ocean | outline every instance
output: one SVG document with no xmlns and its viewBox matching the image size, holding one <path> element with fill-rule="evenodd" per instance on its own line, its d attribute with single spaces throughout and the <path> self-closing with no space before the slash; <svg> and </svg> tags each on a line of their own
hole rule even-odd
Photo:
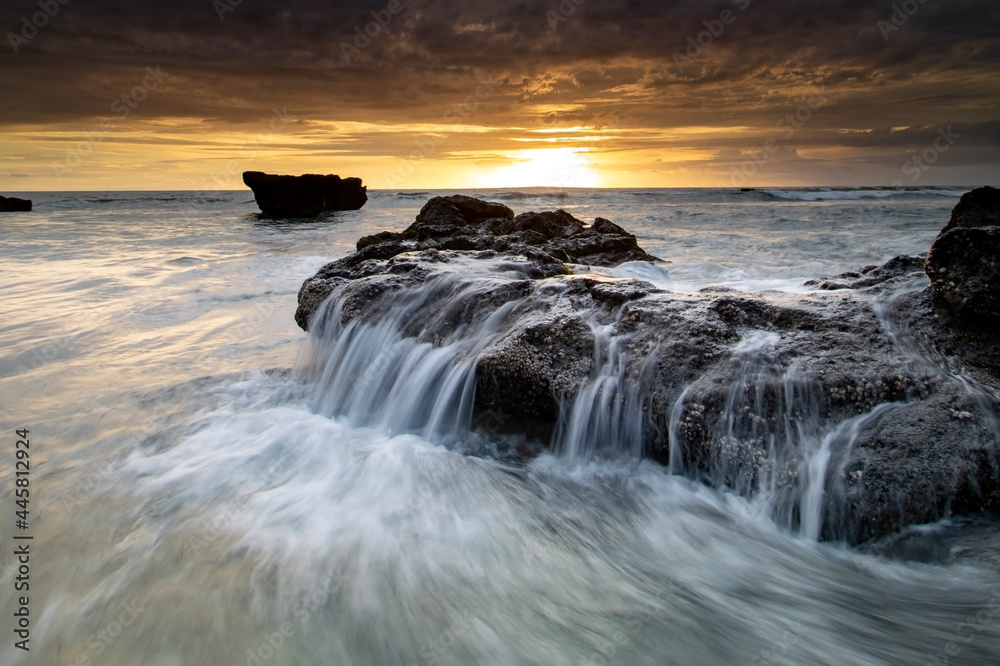
<svg viewBox="0 0 1000 666">
<path fill-rule="evenodd" d="M 298 288 L 321 266 L 352 251 L 359 236 L 409 226 L 434 191 L 372 191 L 364 209 L 295 221 L 262 218 L 249 191 L 231 192 L 9 193 L 35 200 L 35 212 L 0 216 L 2 311 L 0 322 L 0 403 L 2 407 L 0 596 L 3 664 L 179 666 L 183 664 L 410 666 L 460 665 L 1000 664 L 1000 564 L 994 526 L 960 518 L 911 529 L 880 550 L 822 542 L 776 521 L 757 501 L 677 475 L 650 461 L 547 453 L 531 460 L 471 452 L 462 443 L 357 421 L 339 412 L 303 367 L 312 348 L 293 320 Z M 768 293 L 768 299 L 811 291 L 805 282 L 928 250 L 964 189 L 916 188 L 907 190 L 811 188 L 732 190 L 491 190 L 461 192 L 506 204 L 517 212 L 564 209 L 586 222 L 604 216 L 636 235 L 644 249 L 665 261 L 657 270 L 623 269 L 679 292 L 714 286 Z M 30 429 L 31 652 L 16 649 L 11 631 L 21 592 L 16 592 L 15 430 Z"/>
</svg>

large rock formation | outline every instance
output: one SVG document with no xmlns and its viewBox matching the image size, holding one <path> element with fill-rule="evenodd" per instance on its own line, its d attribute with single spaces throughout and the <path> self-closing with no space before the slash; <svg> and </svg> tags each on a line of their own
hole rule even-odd
<svg viewBox="0 0 1000 666">
<path fill-rule="evenodd" d="M 33 201 L 12 197 L 8 198 L 0 195 L 0 212 L 27 212 L 33 210 Z"/>
<path fill-rule="evenodd" d="M 272 175 L 261 172 L 249 171 L 243 174 L 244 183 L 253 190 L 257 204 L 265 215 L 277 217 L 311 217 L 327 211 L 359 210 L 367 201 L 367 189 L 359 178 L 341 178 L 336 175 L 322 175 L 308 174 L 299 176 L 285 175 Z"/>
<path fill-rule="evenodd" d="M 935 241 L 927 257 L 926 271 L 931 280 L 931 291 L 935 304 L 947 311 L 960 323 L 977 327 L 995 327 L 1000 325 L 1000 190 L 990 187 L 984 187 L 965 194 L 953 211 L 950 221 Z"/>
<path fill-rule="evenodd" d="M 696 293 L 676 293 L 633 276 L 656 273 L 656 266 L 595 270 L 632 261 L 654 262 L 622 228 L 600 218 L 588 227 L 563 211 L 515 215 L 507 207 L 464 197 L 432 198 L 408 230 L 361 238 L 356 253 L 326 266 L 302 285 L 295 320 L 329 348 L 317 357 L 323 380 L 341 382 L 342 395 L 365 404 L 421 404 L 439 423 L 442 411 L 423 404 L 448 388 L 474 381 L 473 414 L 489 416 L 489 432 L 527 435 L 570 456 L 645 455 L 692 477 L 751 496 L 766 494 L 778 521 L 816 537 L 863 542 L 953 513 L 999 511 L 1000 368 L 997 333 L 970 333 L 940 317 L 923 272 L 924 257 L 905 257 L 815 283 L 817 291 L 804 295 L 747 293 L 712 287 Z M 411 355 L 439 349 L 432 372 L 402 351 L 394 336 L 415 342 Z M 349 364 L 366 366 L 362 382 L 345 375 Z M 402 426 L 422 429 L 428 420 L 415 417 Z M 980 309 L 975 291 L 968 307 Z"/>
</svg>

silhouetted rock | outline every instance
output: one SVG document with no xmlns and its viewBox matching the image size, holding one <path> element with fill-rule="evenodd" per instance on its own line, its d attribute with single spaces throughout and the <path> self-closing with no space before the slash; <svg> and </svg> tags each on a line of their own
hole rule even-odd
<svg viewBox="0 0 1000 666">
<path fill-rule="evenodd" d="M 0 212 L 25 212 L 32 211 L 33 207 L 33 201 L 12 197 L 11 198 L 0 196 Z"/>
<path fill-rule="evenodd" d="M 244 183 L 253 190 L 257 204 L 264 214 L 276 217 L 311 217 L 327 211 L 359 210 L 367 201 L 367 189 L 359 178 L 341 178 L 336 175 L 322 175 L 308 174 L 299 176 L 285 175 L 272 175 L 261 172 L 249 171 L 243 174 Z"/>
<path fill-rule="evenodd" d="M 980 327 L 992 327 L 1000 324 L 1000 190 L 987 186 L 965 194 L 954 209 L 950 221 L 932 245 L 924 267 L 931 280 L 931 291 L 936 305 L 951 314 L 958 323 Z"/>
</svg>

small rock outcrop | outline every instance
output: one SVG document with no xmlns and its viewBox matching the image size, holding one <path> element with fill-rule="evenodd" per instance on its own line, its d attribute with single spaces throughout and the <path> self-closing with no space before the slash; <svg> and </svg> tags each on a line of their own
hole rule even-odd
<svg viewBox="0 0 1000 666">
<path fill-rule="evenodd" d="M 433 198 L 424 206 L 411 226 L 397 234 L 385 232 L 360 239 L 356 245 L 359 251 L 384 243 L 410 244 L 399 246 L 404 249 L 424 249 L 479 251 L 489 250 L 522 255 L 531 250 L 539 251 L 560 262 L 602 266 L 613 266 L 629 261 L 653 261 L 657 260 L 639 247 L 635 237 L 610 221 L 598 217 L 590 227 L 563 210 L 542 213 L 528 212 L 518 215 L 505 205 L 487 202 L 463 195 Z"/>
<path fill-rule="evenodd" d="M 933 244 L 926 260 L 925 269 L 931 280 L 931 292 L 935 305 L 951 314 L 961 324 L 980 328 L 1000 326 L 1000 189 L 985 186 L 965 194 L 954 209 L 950 220 Z"/>
<path fill-rule="evenodd" d="M 526 257 L 523 270 L 527 278 L 535 279 L 569 274 L 566 263 L 609 267 L 632 261 L 652 262 L 657 260 L 640 248 L 634 236 L 609 221 L 599 218 L 589 227 L 565 211 L 516 214 L 504 204 L 487 202 L 463 195 L 433 198 L 424 205 L 413 224 L 400 233 L 384 232 L 361 238 L 357 243 L 357 252 L 324 267 L 304 284 L 300 291 L 295 320 L 305 331 L 314 312 L 339 282 L 369 276 L 384 262 L 404 253 L 434 251 L 488 252 L 487 258 L 499 255 Z"/>
<path fill-rule="evenodd" d="M 248 171 L 243 174 L 243 182 L 253 190 L 257 204 L 266 216 L 296 218 L 314 216 L 329 211 L 359 210 L 367 201 L 367 189 L 360 178 L 341 178 L 337 175 L 325 175 L 307 174 L 298 176 L 288 175 L 273 175 L 255 171 Z"/>
<path fill-rule="evenodd" d="M 28 212 L 33 210 L 33 201 L 13 197 L 9 197 L 0 196 L 0 212 Z"/>
</svg>

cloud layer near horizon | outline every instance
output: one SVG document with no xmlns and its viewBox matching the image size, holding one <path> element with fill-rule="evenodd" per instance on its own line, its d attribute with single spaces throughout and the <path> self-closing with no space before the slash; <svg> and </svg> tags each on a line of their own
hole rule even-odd
<svg viewBox="0 0 1000 666">
<path fill-rule="evenodd" d="M 154 6 L 111 0 L 41 0 L 53 15 L 33 34 L 24 22 L 42 11 L 38 1 L 15 1 L 0 8 L 4 97 L 0 104 L 0 187 L 5 190 L 119 188 L 202 188 L 220 186 L 242 168 L 352 173 L 375 187 L 456 187 L 486 184 L 503 167 L 532 164 L 533 151 L 571 147 L 579 157 L 564 185 L 587 184 L 572 171 L 598 172 L 605 186 L 653 186 L 739 184 L 996 184 L 1000 172 L 1000 5 L 990 0 L 871 2 L 836 0 L 816 5 L 780 0 L 661 1 L 533 0 L 514 2 L 399 0 L 345 2 L 241 0 L 185 0 Z M 142 89 L 149 67 L 167 74 L 154 89 Z M 389 24 L 376 30 L 373 13 Z"/>
</svg>

